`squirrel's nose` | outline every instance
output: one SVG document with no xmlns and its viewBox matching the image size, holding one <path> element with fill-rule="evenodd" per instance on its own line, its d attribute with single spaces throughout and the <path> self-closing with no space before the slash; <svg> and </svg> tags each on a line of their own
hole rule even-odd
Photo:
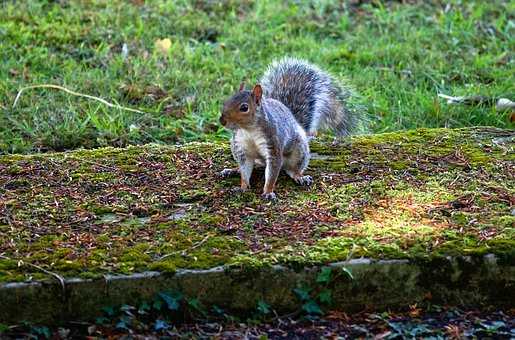
<svg viewBox="0 0 515 340">
<path fill-rule="evenodd" d="M 226 125 L 226 121 L 223 115 L 221 115 L 219 120 L 221 124 L 221 125 L 225 126 Z"/>
</svg>

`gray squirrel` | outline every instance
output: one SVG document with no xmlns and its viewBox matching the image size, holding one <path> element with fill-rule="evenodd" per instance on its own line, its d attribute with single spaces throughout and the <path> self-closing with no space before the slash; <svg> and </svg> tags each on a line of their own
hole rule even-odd
<svg viewBox="0 0 515 340">
<path fill-rule="evenodd" d="M 364 118 L 362 109 L 354 103 L 355 93 L 347 86 L 343 86 L 330 75 L 316 66 L 306 61 L 293 58 L 284 58 L 272 63 L 259 82 L 252 90 L 246 90 L 243 82 L 237 93 L 224 102 L 220 122 L 225 127 L 233 132 L 231 140 L 231 150 L 239 168 L 223 170 L 220 175 L 224 177 L 239 173 L 241 177 L 241 185 L 237 190 L 244 191 L 250 188 L 250 179 L 254 165 L 265 166 L 265 183 L 262 197 L 268 200 L 275 200 L 276 196 L 273 191 L 281 168 L 296 182 L 301 185 L 312 185 L 312 177 L 303 174 L 310 160 L 309 140 L 323 130 L 331 130 L 338 136 L 345 136 L 355 131 Z"/>
</svg>

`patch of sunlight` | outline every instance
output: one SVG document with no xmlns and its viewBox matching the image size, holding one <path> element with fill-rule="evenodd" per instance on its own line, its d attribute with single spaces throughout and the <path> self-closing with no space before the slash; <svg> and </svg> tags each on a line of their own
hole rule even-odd
<svg viewBox="0 0 515 340">
<path fill-rule="evenodd" d="M 432 220 L 426 213 L 433 206 L 430 204 L 423 204 L 416 202 L 412 195 L 410 195 L 402 199 L 397 198 L 393 199 L 389 198 L 377 202 L 378 206 L 365 209 L 363 221 L 353 225 L 344 231 L 343 235 L 351 235 L 355 237 L 364 237 L 373 239 L 377 241 L 402 240 L 413 240 L 413 239 L 438 237 L 445 230 L 448 225 L 441 221 Z"/>
</svg>

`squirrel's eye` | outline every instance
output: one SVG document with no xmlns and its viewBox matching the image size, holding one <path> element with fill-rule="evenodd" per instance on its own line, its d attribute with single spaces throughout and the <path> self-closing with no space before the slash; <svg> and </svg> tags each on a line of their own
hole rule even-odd
<svg viewBox="0 0 515 340">
<path fill-rule="evenodd" d="M 249 108 L 247 103 L 244 103 L 240 105 L 240 111 L 243 112 L 247 112 Z"/>
</svg>

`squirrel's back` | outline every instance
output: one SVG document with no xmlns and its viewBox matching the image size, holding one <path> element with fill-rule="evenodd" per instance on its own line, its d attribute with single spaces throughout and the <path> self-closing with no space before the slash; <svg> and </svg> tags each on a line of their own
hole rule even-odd
<svg viewBox="0 0 515 340">
<path fill-rule="evenodd" d="M 352 89 L 339 83 L 331 75 L 312 64 L 302 60 L 293 58 L 284 58 L 272 63 L 261 79 L 265 97 L 272 98 L 280 101 L 290 109 L 297 120 L 309 135 L 314 135 L 321 130 L 332 130 L 338 135 L 347 135 L 356 131 L 363 122 L 364 118 L 364 111 L 359 105 L 355 104 L 355 96 Z"/>
</svg>

